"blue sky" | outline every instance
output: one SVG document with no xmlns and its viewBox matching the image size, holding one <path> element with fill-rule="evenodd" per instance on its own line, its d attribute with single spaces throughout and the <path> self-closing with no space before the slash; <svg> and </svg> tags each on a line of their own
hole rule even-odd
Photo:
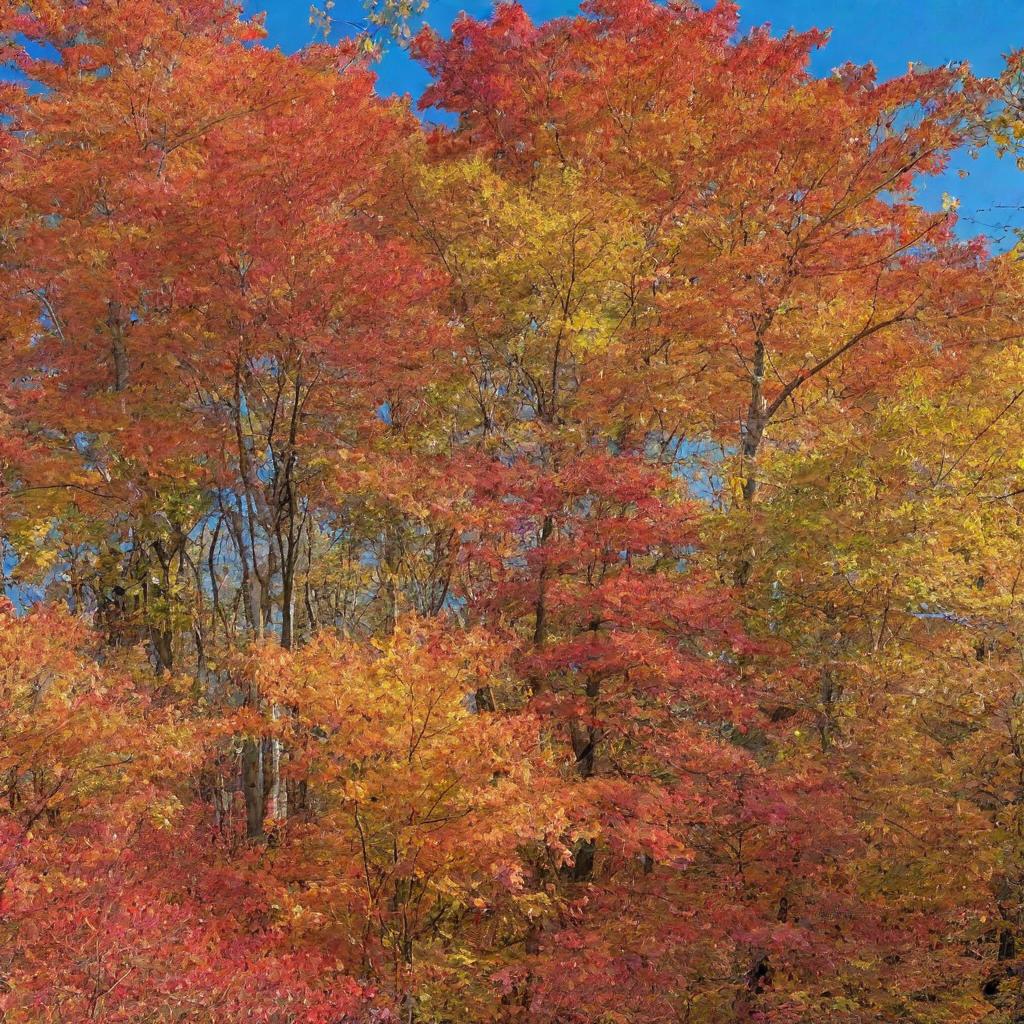
<svg viewBox="0 0 1024 1024">
<path fill-rule="evenodd" d="M 748 0 L 740 4 L 745 27 L 770 22 L 779 33 L 791 28 L 828 27 L 833 33 L 829 45 L 814 58 L 814 71 L 823 75 L 844 61 L 873 62 L 885 78 L 903 72 L 911 60 L 934 66 L 950 60 L 967 60 L 979 74 L 994 74 L 1000 69 L 1004 52 L 1024 47 L 1024 0 Z M 957 165 L 970 173 L 964 180 L 955 174 L 929 185 L 922 199 L 937 207 L 945 190 L 961 199 L 961 229 L 963 234 L 988 233 L 998 246 L 1006 244 L 1006 223 L 1024 224 L 1024 176 L 1009 159 L 1001 161 L 985 153 L 976 161 L 965 156 Z M 292 51 L 310 41 L 309 0 L 246 0 L 247 11 L 266 11 L 270 43 Z M 380 66 L 380 91 L 418 96 L 426 83 L 426 75 L 399 50 L 392 49 Z M 459 11 L 485 17 L 492 4 L 487 0 L 432 0 L 425 19 L 443 34 Z M 572 13 L 577 6 L 569 0 L 526 0 L 525 7 L 536 21 Z M 336 0 L 335 14 L 339 20 L 359 17 L 361 9 L 354 0 Z"/>
</svg>

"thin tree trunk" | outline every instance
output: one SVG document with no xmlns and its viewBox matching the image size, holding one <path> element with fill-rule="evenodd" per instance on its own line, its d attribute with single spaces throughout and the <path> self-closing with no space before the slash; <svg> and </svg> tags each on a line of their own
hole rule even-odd
<svg viewBox="0 0 1024 1024">
<path fill-rule="evenodd" d="M 125 338 L 125 324 L 123 318 L 121 304 L 115 300 L 111 300 L 108 304 L 107 326 L 110 332 L 114 375 L 114 392 L 122 392 L 127 388 L 129 379 L 129 361 Z"/>
<path fill-rule="evenodd" d="M 263 743 L 258 738 L 245 738 L 243 745 L 241 770 L 243 791 L 246 809 L 247 837 L 255 840 L 264 838 L 264 824 L 266 804 L 266 795 L 264 781 Z"/>
</svg>

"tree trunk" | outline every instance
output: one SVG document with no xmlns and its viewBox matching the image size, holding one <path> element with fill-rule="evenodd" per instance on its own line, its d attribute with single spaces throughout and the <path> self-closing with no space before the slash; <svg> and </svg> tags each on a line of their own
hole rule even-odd
<svg viewBox="0 0 1024 1024">
<path fill-rule="evenodd" d="M 111 338 L 111 351 L 114 373 L 114 392 L 122 392 L 127 388 L 129 377 L 129 364 L 128 355 L 125 339 L 125 325 L 122 314 L 121 304 L 112 299 L 108 304 L 108 311 L 107 324 Z"/>
<path fill-rule="evenodd" d="M 264 779 L 263 745 L 260 739 L 248 738 L 243 742 L 241 771 L 243 791 L 246 809 L 247 837 L 251 839 L 263 839 L 266 798 Z"/>
</svg>

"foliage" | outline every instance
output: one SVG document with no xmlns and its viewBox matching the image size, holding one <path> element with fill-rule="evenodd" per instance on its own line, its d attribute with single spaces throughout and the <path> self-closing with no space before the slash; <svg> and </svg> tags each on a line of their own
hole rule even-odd
<svg viewBox="0 0 1024 1024">
<path fill-rule="evenodd" d="M 453 114 L 455 126 L 426 132 L 406 104 L 375 93 L 368 36 L 331 43 L 330 5 L 313 17 L 323 39 L 291 57 L 262 45 L 263 27 L 221 0 L 34 1 L 0 5 L 0 141 L 1 518 L 9 601 L 0 610 L 0 1012 L 12 1024 L 100 1021 L 298 1024 L 726 1024 L 1010 1023 L 1024 1006 L 1024 852 L 1021 654 L 1021 342 L 1018 264 L 958 235 L 955 201 L 929 210 L 917 189 L 985 128 L 1003 150 L 1020 140 L 1018 56 L 998 83 L 953 66 L 879 82 L 871 68 L 844 67 L 819 80 L 807 66 L 824 33 L 738 35 L 735 5 L 588 0 L 581 15 L 537 25 L 509 2 L 483 22 L 461 15 L 447 40 L 426 29 L 409 44 L 432 78 L 421 103 Z M 401 38 L 414 7 L 389 1 L 371 8 L 371 23 Z"/>
</svg>

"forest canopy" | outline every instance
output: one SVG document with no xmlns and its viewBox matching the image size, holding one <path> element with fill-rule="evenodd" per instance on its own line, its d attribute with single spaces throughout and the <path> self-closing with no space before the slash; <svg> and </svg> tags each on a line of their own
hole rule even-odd
<svg viewBox="0 0 1024 1024">
<path fill-rule="evenodd" d="M 266 44 L 261 24 L 225 0 L 0 0 L 0 533 L 6 598 L 0 608 L 0 1020 L 5 1024 L 952 1024 L 1024 1021 L 1024 350 L 1020 258 L 961 231 L 954 199 L 937 209 L 920 194 L 960 153 L 989 146 L 1012 162 L 1024 140 L 1023 58 L 1012 53 L 996 79 L 953 64 L 881 81 L 869 65 L 810 73 L 825 33 L 740 32 L 736 5 L 587 0 L 576 16 L 535 24 L 515 2 L 407 43 L 431 79 L 418 105 L 446 112 L 449 124 L 429 127 L 410 102 L 381 95 L 367 39 L 320 40 L 290 56 Z M 377 20 L 393 29 L 413 8 L 388 0 Z"/>
</svg>

